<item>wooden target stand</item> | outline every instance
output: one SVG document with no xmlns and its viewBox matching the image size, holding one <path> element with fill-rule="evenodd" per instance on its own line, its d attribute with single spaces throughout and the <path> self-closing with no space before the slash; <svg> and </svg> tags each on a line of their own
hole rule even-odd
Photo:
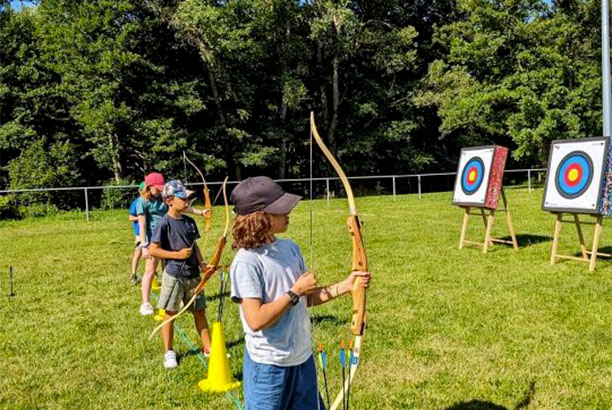
<svg viewBox="0 0 612 410">
<path fill-rule="evenodd" d="M 465 245 L 483 246 L 483 253 L 487 253 L 490 247 L 497 243 L 512 245 L 515 251 L 518 251 L 518 245 L 512 221 L 511 213 L 509 209 L 504 191 L 502 189 L 501 193 L 503 204 L 503 210 L 499 211 L 505 213 L 509 232 L 511 237 L 511 241 L 491 237 L 491 232 L 495 217 L 495 209 L 489 209 L 489 214 L 487 215 L 484 208 L 479 207 L 459 206 L 464 209 L 463 221 L 459 243 L 459 249 L 463 249 Z M 485 226 L 485 237 L 483 243 L 467 240 L 466 237 L 467 229 L 470 215 L 475 216 L 481 216 Z M 472 207 L 478 209 L 481 213 L 475 213 L 471 212 Z"/>
<path fill-rule="evenodd" d="M 573 216 L 573 220 L 563 220 L 563 212 L 553 212 L 556 216 L 550 264 L 554 265 L 557 259 L 566 259 L 589 263 L 589 271 L 591 272 L 595 269 L 596 261 L 598 256 L 608 258 L 612 258 L 612 254 L 598 252 L 599 242 L 602 233 L 603 215 L 588 215 L 596 218 L 595 222 L 580 221 L 578 213 L 567 213 Z M 563 255 L 558 253 L 559 238 L 563 223 L 575 224 L 580 244 L 582 257 L 577 257 L 569 255 Z M 581 225 L 595 225 L 592 248 L 590 252 L 585 245 L 584 237 Z"/>
</svg>

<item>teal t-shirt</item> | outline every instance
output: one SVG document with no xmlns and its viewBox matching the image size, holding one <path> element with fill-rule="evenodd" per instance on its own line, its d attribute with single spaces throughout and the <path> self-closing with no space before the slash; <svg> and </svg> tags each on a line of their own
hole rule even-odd
<svg viewBox="0 0 612 410">
<path fill-rule="evenodd" d="M 153 198 L 150 200 L 146 200 L 140 197 L 136 207 L 136 211 L 137 215 L 145 215 L 146 219 L 146 239 L 150 240 L 153 232 L 164 215 L 167 213 L 168 209 L 167 205 L 159 198 Z"/>
</svg>

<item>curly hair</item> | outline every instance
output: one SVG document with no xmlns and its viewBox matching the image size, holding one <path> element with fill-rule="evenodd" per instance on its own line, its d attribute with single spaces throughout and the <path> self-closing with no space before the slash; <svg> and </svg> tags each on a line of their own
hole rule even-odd
<svg viewBox="0 0 612 410">
<path fill-rule="evenodd" d="M 232 244 L 232 249 L 237 250 L 241 248 L 248 249 L 256 248 L 260 246 L 274 242 L 275 238 L 270 232 L 271 226 L 271 221 L 268 213 L 262 211 L 258 211 L 247 215 L 238 215 L 235 220 L 232 230 L 232 235 L 234 240 Z"/>
</svg>

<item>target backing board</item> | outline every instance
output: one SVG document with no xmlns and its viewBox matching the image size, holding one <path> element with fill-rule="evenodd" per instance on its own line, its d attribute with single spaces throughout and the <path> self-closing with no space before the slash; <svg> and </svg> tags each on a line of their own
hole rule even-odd
<svg viewBox="0 0 612 410">
<path fill-rule="evenodd" d="M 599 206 L 602 198 L 603 178 L 608 161 L 609 138 L 603 137 L 568 140 L 557 140 L 552 142 L 549 159 L 542 207 L 544 211 L 596 214 L 600 213 Z"/>
<path fill-rule="evenodd" d="M 463 206 L 478 207 L 490 209 L 496 209 L 501 191 L 504 168 L 508 150 L 504 147 L 492 145 L 494 146 L 486 146 L 465 148 L 461 150 L 459 161 L 452 202 L 454 205 Z"/>
</svg>

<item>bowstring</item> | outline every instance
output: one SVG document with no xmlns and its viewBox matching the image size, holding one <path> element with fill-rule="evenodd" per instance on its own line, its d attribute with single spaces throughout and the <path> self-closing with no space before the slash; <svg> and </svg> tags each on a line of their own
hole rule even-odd
<svg viewBox="0 0 612 410">
<path fill-rule="evenodd" d="M 312 127 L 310 127 L 309 152 L 309 270 L 314 272 L 313 263 L 313 138 Z M 319 391 L 319 376 L 315 370 L 316 393 L 317 410 L 321 410 L 321 403 Z M 315 325 L 314 314 L 310 316 L 311 324 L 311 330 L 313 334 Z M 315 363 L 315 369 L 317 366 L 317 361 L 316 352 L 313 348 L 313 359 Z M 321 372 L 325 372 L 323 368 L 320 368 Z"/>
</svg>

